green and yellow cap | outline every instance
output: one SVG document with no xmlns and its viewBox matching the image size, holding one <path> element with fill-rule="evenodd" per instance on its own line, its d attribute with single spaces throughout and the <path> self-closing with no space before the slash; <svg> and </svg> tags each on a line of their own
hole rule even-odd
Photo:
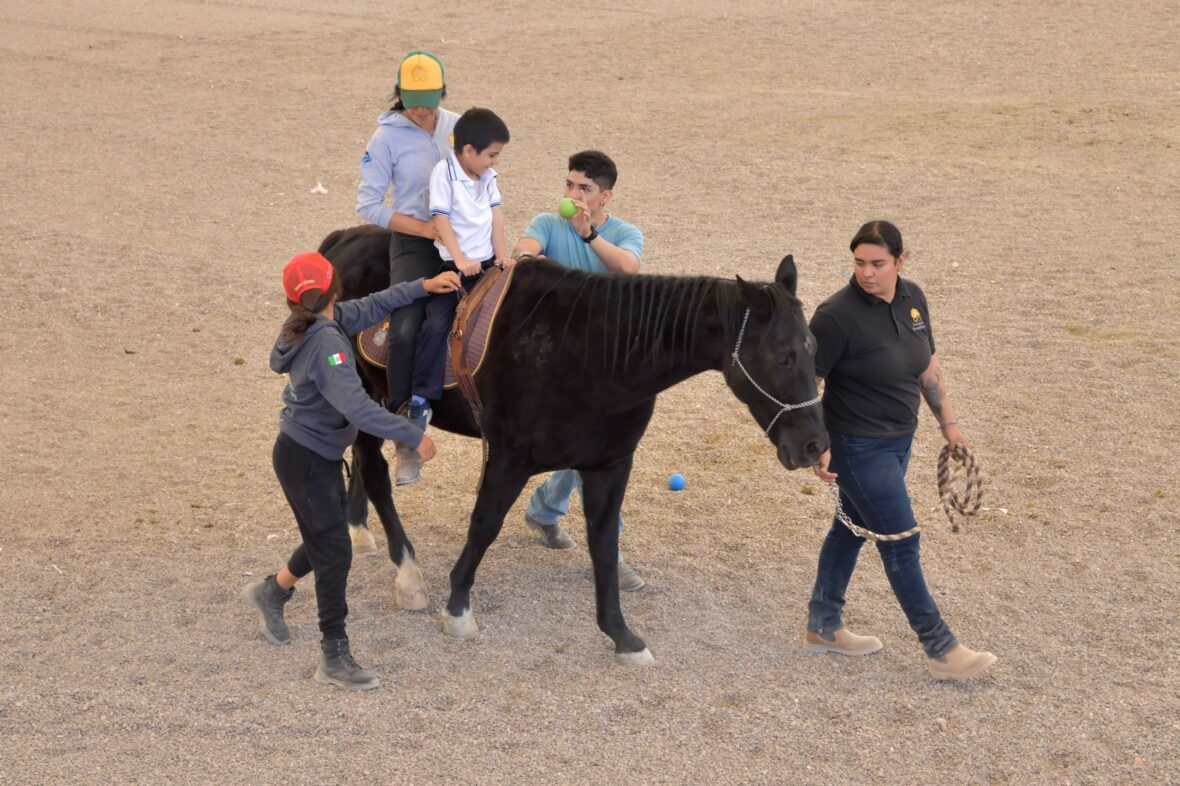
<svg viewBox="0 0 1180 786">
<path fill-rule="evenodd" d="M 406 108 L 416 108 L 420 107 L 435 108 L 439 106 L 445 85 L 445 73 L 441 61 L 433 54 L 420 50 L 413 50 L 403 60 L 398 68 L 397 85 L 402 103 Z"/>
</svg>

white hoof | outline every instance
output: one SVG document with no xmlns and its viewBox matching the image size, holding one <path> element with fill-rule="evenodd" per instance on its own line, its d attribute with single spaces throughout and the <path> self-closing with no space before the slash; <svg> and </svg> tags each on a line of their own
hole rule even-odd
<svg viewBox="0 0 1180 786">
<path fill-rule="evenodd" d="M 349 532 L 354 554 L 358 555 L 371 554 L 376 553 L 376 543 L 373 534 L 367 526 L 358 526 L 349 524 Z"/>
<path fill-rule="evenodd" d="M 403 553 L 402 564 L 398 567 L 395 582 L 395 601 L 399 607 L 405 610 L 422 610 L 428 607 L 428 595 L 422 573 L 413 558 L 407 553 Z"/>
<path fill-rule="evenodd" d="M 479 630 L 476 624 L 471 610 L 467 608 L 461 616 L 457 617 L 452 616 L 444 609 L 442 613 L 443 630 L 446 635 L 461 639 L 470 639 L 475 637 Z"/>
<path fill-rule="evenodd" d="M 647 647 L 643 650 L 638 652 L 626 653 L 615 653 L 616 662 L 626 666 L 641 667 L 650 665 L 654 662 L 654 658 Z"/>
</svg>

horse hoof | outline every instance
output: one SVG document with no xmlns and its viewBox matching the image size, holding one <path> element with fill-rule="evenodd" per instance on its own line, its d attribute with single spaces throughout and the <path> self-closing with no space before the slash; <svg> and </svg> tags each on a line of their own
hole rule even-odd
<svg viewBox="0 0 1180 786">
<path fill-rule="evenodd" d="M 367 526 L 358 526 L 349 524 L 349 532 L 354 555 L 359 555 L 372 554 L 376 552 L 376 543 L 373 534 Z"/>
<path fill-rule="evenodd" d="M 617 662 L 625 666 L 638 667 L 648 666 L 654 663 L 654 658 L 646 646 L 642 651 L 627 653 L 616 653 L 615 656 Z"/>
<path fill-rule="evenodd" d="M 426 609 L 429 601 L 426 592 L 420 589 L 415 589 L 408 591 L 402 591 L 399 587 L 395 593 L 395 601 L 398 607 L 404 610 L 411 611 L 418 611 Z"/>
<path fill-rule="evenodd" d="M 451 615 L 445 609 L 442 613 L 443 630 L 446 635 L 461 639 L 471 639 L 475 637 L 479 630 L 470 609 L 465 610 L 463 614 L 457 617 Z"/>
<path fill-rule="evenodd" d="M 423 574 L 411 555 L 407 551 L 403 553 L 401 562 L 397 569 L 395 581 L 395 601 L 400 608 L 407 610 L 421 610 L 427 608 L 428 600 Z"/>
</svg>

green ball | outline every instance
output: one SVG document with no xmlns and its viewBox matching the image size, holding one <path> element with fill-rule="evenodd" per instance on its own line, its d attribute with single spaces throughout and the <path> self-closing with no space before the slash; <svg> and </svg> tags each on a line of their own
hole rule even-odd
<svg viewBox="0 0 1180 786">
<path fill-rule="evenodd" d="M 567 219 L 571 218 L 577 214 L 578 210 L 577 206 L 571 198 L 563 198 L 559 201 L 558 208 L 558 212 L 560 216 Z"/>
</svg>

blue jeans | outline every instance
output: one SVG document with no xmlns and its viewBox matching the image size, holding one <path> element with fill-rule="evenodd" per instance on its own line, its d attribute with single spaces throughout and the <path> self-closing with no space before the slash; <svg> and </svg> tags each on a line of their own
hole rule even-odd
<svg viewBox="0 0 1180 786">
<path fill-rule="evenodd" d="M 837 474 L 842 508 L 854 523 L 878 534 L 897 534 L 916 525 L 905 483 L 913 434 L 892 438 L 870 438 L 831 433 L 831 470 Z M 937 658 L 956 646 L 958 641 L 945 622 L 927 588 L 919 561 L 920 533 L 898 541 L 876 543 L 888 580 L 901 607 L 928 656 Z M 820 552 L 816 580 L 809 606 L 808 630 L 817 633 L 830 633 L 843 627 L 842 616 L 846 590 L 864 541 L 834 518 Z"/>
<path fill-rule="evenodd" d="M 571 494 L 576 488 L 581 498 L 583 494 L 583 482 L 579 472 L 571 469 L 564 469 L 555 472 L 536 490 L 530 499 L 526 508 L 526 515 L 544 525 L 556 525 L 560 518 L 569 512 Z M 623 528 L 623 520 L 620 513 L 618 527 L 621 534 Z"/>
</svg>

